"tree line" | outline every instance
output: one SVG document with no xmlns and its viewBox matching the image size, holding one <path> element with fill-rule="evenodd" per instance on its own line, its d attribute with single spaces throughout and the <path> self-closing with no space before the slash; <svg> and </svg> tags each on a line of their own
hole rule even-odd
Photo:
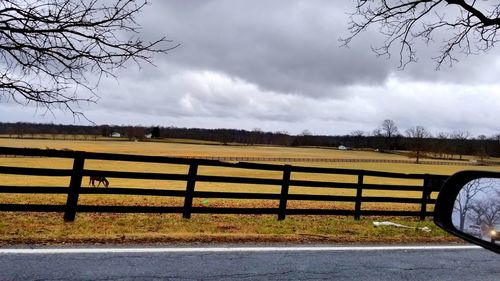
<svg viewBox="0 0 500 281">
<path fill-rule="evenodd" d="M 78 125 L 44 124 L 17 122 L 19 123 L 0 123 L 0 134 L 7 137 L 16 138 L 38 138 L 42 135 L 54 136 L 59 135 L 70 140 L 72 135 L 83 135 L 87 138 L 110 137 L 113 133 L 117 133 L 123 138 L 131 140 L 160 139 L 169 138 L 188 139 L 219 142 L 223 144 L 262 145 L 294 146 L 343 147 L 347 149 L 368 149 L 383 152 L 406 151 L 407 156 L 414 157 L 417 162 L 424 157 L 442 159 L 463 159 L 463 155 L 475 155 L 481 159 L 500 156 L 500 133 L 492 136 L 479 135 L 474 137 L 467 131 L 444 132 L 433 135 L 425 128 L 421 126 L 416 126 L 400 132 L 394 121 L 387 119 L 371 132 L 356 130 L 347 135 L 314 135 L 306 129 L 297 135 L 292 135 L 285 131 L 266 132 L 257 128 L 251 130 L 229 129 L 181 128 L 171 126 L 167 127 L 159 126 L 147 127 L 143 126 L 109 125 L 90 126 Z"/>
</svg>

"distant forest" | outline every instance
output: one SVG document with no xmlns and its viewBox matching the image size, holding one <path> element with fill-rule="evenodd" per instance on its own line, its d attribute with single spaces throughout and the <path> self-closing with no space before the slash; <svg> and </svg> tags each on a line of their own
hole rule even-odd
<svg viewBox="0 0 500 281">
<path fill-rule="evenodd" d="M 332 147 L 346 149 L 363 149 L 376 150 L 381 152 L 388 151 L 409 151 L 410 155 L 418 159 L 423 157 L 441 159 L 462 159 L 462 155 L 474 155 L 482 160 L 489 157 L 500 157 L 500 134 L 489 137 L 483 136 L 473 137 L 466 133 L 439 134 L 438 136 L 433 136 L 428 133 L 419 134 L 407 129 L 405 136 L 396 131 L 386 134 L 384 130 L 376 129 L 373 133 L 368 135 L 360 131 L 354 131 L 349 135 L 338 136 L 312 135 L 306 130 L 298 135 L 291 135 L 286 132 L 267 132 L 257 129 L 251 130 L 183 128 L 172 127 L 112 126 L 105 125 L 95 126 L 47 124 L 25 123 L 19 122 L 17 123 L 0 123 L 0 136 L 14 138 L 38 138 L 42 135 L 61 135 L 71 139 L 71 135 L 82 135 L 98 137 L 111 137 L 113 133 L 118 133 L 123 138 L 134 140 L 163 139 L 167 138 L 176 139 L 187 139 L 220 142 L 222 144 L 264 145 Z M 417 126 L 416 129 L 424 129 Z"/>
</svg>

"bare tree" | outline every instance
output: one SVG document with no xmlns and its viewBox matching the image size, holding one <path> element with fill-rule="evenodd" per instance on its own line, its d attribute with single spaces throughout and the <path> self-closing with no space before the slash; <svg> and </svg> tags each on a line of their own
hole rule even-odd
<svg viewBox="0 0 500 281">
<path fill-rule="evenodd" d="M 462 158 L 465 153 L 467 142 L 467 141 L 471 136 L 470 132 L 464 131 L 456 131 L 452 133 L 451 138 L 456 140 L 457 142 L 456 147 L 455 145 L 456 151 L 456 152 L 459 156 L 459 159 L 462 160 Z"/>
<path fill-rule="evenodd" d="M 360 138 L 360 137 L 364 137 L 365 133 L 364 131 L 360 130 L 355 130 L 351 132 L 350 135 L 350 136 Z"/>
<path fill-rule="evenodd" d="M 435 154 L 436 157 L 443 159 L 447 153 L 451 154 L 449 146 L 447 145 L 447 141 L 449 137 L 449 133 L 441 132 L 436 135 L 436 139 L 433 143 L 433 150 Z"/>
<path fill-rule="evenodd" d="M 380 129 L 381 135 L 385 137 L 386 141 L 386 148 L 391 150 L 394 149 L 394 145 L 393 141 L 394 137 L 398 135 L 399 133 L 398 128 L 394 121 L 390 119 L 385 119 L 382 123 Z"/>
<path fill-rule="evenodd" d="M 471 204 L 470 209 L 472 212 L 467 216 L 471 219 L 478 225 L 484 224 L 489 227 L 496 225 L 500 220 L 500 204 L 497 198 L 493 199 L 489 198 L 488 200 L 474 200 Z"/>
<path fill-rule="evenodd" d="M 477 138 L 477 139 L 479 143 L 475 148 L 475 153 L 480 159 L 482 161 L 487 158 L 489 157 L 488 144 L 488 137 L 485 135 L 479 135 Z"/>
<path fill-rule="evenodd" d="M 32 103 L 50 110 L 57 108 L 68 110 L 77 115 L 83 114 L 75 111 L 80 101 L 94 102 L 98 99 L 95 90 L 102 75 L 114 76 L 113 71 L 130 61 L 151 63 L 153 53 L 164 53 L 176 47 L 163 37 L 151 42 L 144 42 L 139 36 L 140 27 L 135 20 L 135 16 L 148 4 L 147 0 L 115 0 L 111 1 L 95 0 L 46 0 L 40 1 L 10 0 L 0 2 L 0 100 L 11 100 L 24 105 Z"/>
<path fill-rule="evenodd" d="M 380 137 L 382 136 L 382 132 L 380 128 L 377 128 L 373 130 L 371 134 L 372 136 L 376 137 Z"/>
<path fill-rule="evenodd" d="M 454 210 L 458 212 L 459 218 L 459 230 L 462 231 L 464 230 L 465 220 L 469 213 L 472 207 L 473 203 L 473 199 L 479 194 L 483 192 L 491 186 L 485 184 L 481 179 L 477 179 L 469 182 L 464 186 L 458 194 L 457 198 L 456 198 L 454 206 Z"/>
<path fill-rule="evenodd" d="M 386 119 L 382 122 L 381 129 L 381 130 L 384 136 L 386 136 L 389 138 L 396 136 L 399 133 L 398 128 L 394 121 L 390 119 Z"/>
<path fill-rule="evenodd" d="M 490 139 L 500 142 L 500 133 L 498 134 L 496 134 L 490 137 L 492 138 Z"/>
<path fill-rule="evenodd" d="M 416 163 L 418 164 L 421 157 L 422 152 L 425 151 L 425 139 L 431 137 L 431 135 L 424 127 L 420 126 L 416 126 L 414 127 L 406 130 L 406 133 L 411 142 L 410 147 L 414 154 L 413 156 L 416 158 Z"/>
<path fill-rule="evenodd" d="M 311 136 L 312 134 L 310 130 L 308 129 L 304 129 L 304 131 L 303 129 L 299 135 L 300 136 Z"/>
<path fill-rule="evenodd" d="M 360 148 L 362 147 L 366 147 L 366 141 L 365 132 L 361 130 L 355 130 L 350 133 L 351 146 L 354 147 Z"/>
<path fill-rule="evenodd" d="M 445 62 L 451 63 L 457 60 L 455 53 L 461 53 L 470 54 L 489 51 L 498 41 L 497 37 L 500 27 L 500 6 L 498 2 L 490 3 L 490 1 L 440 0 L 358 0 L 351 17 L 349 28 L 351 35 L 341 40 L 347 45 L 355 37 L 370 26 L 374 25 L 380 28 L 380 32 L 386 39 L 383 45 L 373 49 L 379 55 L 390 55 L 394 46 L 399 54 L 400 66 L 404 67 L 407 63 L 416 61 L 415 43 L 420 40 L 427 44 L 435 42 L 435 35 L 443 36 L 443 42 L 439 49 L 439 54 L 435 58 L 438 68 Z"/>
</svg>

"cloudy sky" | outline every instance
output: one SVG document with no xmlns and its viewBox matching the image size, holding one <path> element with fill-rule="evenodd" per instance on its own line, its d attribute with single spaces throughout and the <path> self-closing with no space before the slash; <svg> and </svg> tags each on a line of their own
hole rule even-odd
<svg viewBox="0 0 500 281">
<path fill-rule="evenodd" d="M 167 55 L 156 56 L 154 60 L 156 67 L 145 65 L 140 69 L 134 64 L 116 72 L 118 79 L 103 79 L 97 91 L 100 98 L 97 104 L 82 104 L 81 108 L 89 119 L 98 124 L 103 124 L 216 128 L 261 129 L 265 131 L 286 131 L 295 135 L 306 129 L 313 133 L 330 135 L 347 134 L 355 130 L 372 131 L 385 119 L 393 119 L 401 130 L 421 124 L 433 133 L 466 130 L 476 135 L 482 134 L 491 135 L 500 132 L 500 48 L 495 49 L 486 54 L 461 58 L 459 63 L 450 68 L 446 65 L 436 72 L 434 60 L 436 45 L 424 46 L 418 50 L 418 63 L 410 65 L 403 70 L 398 69 L 398 58 L 377 58 L 370 48 L 383 40 L 377 29 L 369 30 L 356 38 L 348 48 L 340 47 L 339 38 L 347 36 L 348 12 L 352 11 L 354 2 L 349 0 L 337 1 L 322 0 L 294 1 L 171 0 L 167 1 L 154 1 L 138 16 L 143 38 L 152 40 L 164 36 L 181 45 Z M 72 114 L 56 111 L 47 114 L 32 107 L 24 107 L 3 101 L 0 105 L 0 120 L 4 122 L 20 121 L 89 124 L 86 120 L 74 120 Z"/>
</svg>

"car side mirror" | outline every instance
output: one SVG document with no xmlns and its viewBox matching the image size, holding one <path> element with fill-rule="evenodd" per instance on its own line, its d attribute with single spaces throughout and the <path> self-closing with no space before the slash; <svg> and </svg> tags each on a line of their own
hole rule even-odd
<svg viewBox="0 0 500 281">
<path fill-rule="evenodd" d="M 455 174 L 448 179 L 443 186 L 438 196 L 434 212 L 434 221 L 437 225 L 450 233 L 467 241 L 481 246 L 495 252 L 500 253 L 500 173 L 496 172 L 468 171 L 463 171 Z"/>
</svg>

